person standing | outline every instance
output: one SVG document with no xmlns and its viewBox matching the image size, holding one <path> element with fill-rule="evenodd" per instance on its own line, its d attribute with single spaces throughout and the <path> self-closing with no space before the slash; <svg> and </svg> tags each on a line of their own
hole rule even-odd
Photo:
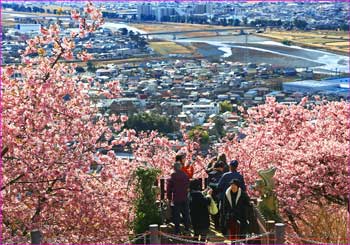
<svg viewBox="0 0 350 245">
<path fill-rule="evenodd" d="M 208 174 L 208 184 L 209 186 L 212 190 L 212 196 L 217 206 L 218 207 L 219 207 L 220 195 L 220 191 L 219 191 L 217 186 L 219 181 L 223 174 L 224 168 L 224 163 L 220 161 L 214 165 L 214 169 L 210 172 Z M 213 222 L 214 220 L 215 229 L 218 230 L 219 228 L 219 223 L 220 213 L 216 213 L 218 214 L 212 215 Z"/>
<path fill-rule="evenodd" d="M 193 178 L 194 170 L 194 169 L 191 163 L 190 163 L 186 165 L 186 155 L 184 154 L 180 154 L 176 156 L 176 162 L 177 162 L 181 163 L 181 170 L 190 178 L 188 179 L 192 179 Z"/>
<path fill-rule="evenodd" d="M 218 185 L 218 189 L 222 192 L 225 192 L 230 185 L 231 184 L 229 184 L 232 179 L 238 179 L 240 184 L 239 183 L 239 187 L 243 190 L 241 191 L 246 191 L 246 187 L 243 176 L 237 171 L 238 163 L 238 161 L 236 160 L 232 160 L 230 163 L 230 172 L 228 172 L 224 174 L 223 175 L 219 181 Z"/>
<path fill-rule="evenodd" d="M 223 162 L 224 166 L 224 168 L 223 172 L 225 173 L 229 172 L 229 165 L 227 163 L 227 159 L 225 154 L 223 153 L 219 155 L 217 162 L 221 162 L 219 161 Z"/>
<path fill-rule="evenodd" d="M 195 179 L 190 182 L 189 204 L 191 221 L 194 232 L 195 239 L 200 241 L 205 242 L 207 234 L 209 231 L 210 224 L 209 213 L 208 209 L 211 201 L 211 199 L 209 196 L 205 197 L 201 191 L 201 179 Z"/>
<path fill-rule="evenodd" d="M 248 212 L 250 203 L 249 198 L 245 191 L 240 188 L 240 179 L 232 179 L 229 183 L 230 186 L 227 189 L 224 196 L 221 214 L 222 216 L 221 223 L 222 229 L 224 234 L 229 234 L 229 239 L 232 241 L 243 238 L 243 234 L 247 231 L 247 228 L 249 224 L 248 217 Z"/>
<path fill-rule="evenodd" d="M 223 172 L 225 173 L 229 171 L 229 167 L 227 163 L 226 156 L 223 152 L 222 154 L 221 154 L 216 157 L 212 159 L 211 160 L 207 166 L 206 169 L 207 174 L 208 174 L 215 169 L 214 168 L 214 167 L 216 163 L 221 162 L 223 163 L 224 168 Z"/>
<path fill-rule="evenodd" d="M 176 161 L 174 165 L 174 171 L 171 175 L 170 179 L 168 179 L 167 186 L 167 197 L 169 201 L 173 204 L 173 220 L 175 227 L 175 234 L 180 234 L 180 215 L 182 215 L 184 221 L 185 231 L 189 232 L 190 221 L 189 216 L 189 209 L 187 195 L 188 197 L 189 181 L 189 177 L 181 170 L 182 164 Z"/>
<path fill-rule="evenodd" d="M 211 159 L 208 164 L 205 171 L 206 171 L 207 175 L 208 174 L 212 171 L 213 171 L 215 163 L 217 162 L 217 157 L 215 157 Z"/>
</svg>

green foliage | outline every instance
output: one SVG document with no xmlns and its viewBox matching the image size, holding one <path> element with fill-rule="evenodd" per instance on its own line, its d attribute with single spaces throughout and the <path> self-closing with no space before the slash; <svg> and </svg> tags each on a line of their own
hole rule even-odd
<svg viewBox="0 0 350 245">
<path fill-rule="evenodd" d="M 128 33 L 128 29 L 126 28 L 119 28 L 119 30 L 121 34 L 121 35 L 126 36 Z"/>
<path fill-rule="evenodd" d="M 224 102 L 220 102 L 220 112 L 223 113 L 227 111 L 232 112 L 233 108 L 232 104 L 228 101 L 222 101 Z"/>
<path fill-rule="evenodd" d="M 243 24 L 246 25 L 248 24 L 248 18 L 247 17 L 243 17 Z"/>
<path fill-rule="evenodd" d="M 213 121 L 215 124 L 214 128 L 215 132 L 215 133 L 218 137 L 219 138 L 220 138 L 226 135 L 224 128 L 225 123 L 223 119 L 223 118 L 216 116 Z"/>
<path fill-rule="evenodd" d="M 270 26 L 279 27 L 283 24 L 281 20 L 279 19 L 280 20 L 263 19 L 256 19 L 249 22 L 250 26 L 254 26 L 256 27 L 258 26 L 263 27 Z M 288 22 L 283 22 L 286 23 Z"/>
<path fill-rule="evenodd" d="M 88 61 L 87 64 L 87 71 L 94 73 L 97 69 L 94 64 L 90 61 Z"/>
<path fill-rule="evenodd" d="M 127 122 L 126 122 L 124 127 L 129 129 L 133 129 L 137 131 L 147 131 L 156 130 L 161 133 L 167 134 L 168 133 L 172 133 L 176 131 L 178 131 L 179 127 L 177 123 L 168 117 L 153 113 L 138 113 L 140 114 L 136 114 L 129 117 Z"/>
<path fill-rule="evenodd" d="M 148 168 L 144 169 L 139 167 L 135 172 L 136 179 L 137 183 L 136 186 L 136 190 L 138 194 L 138 198 L 135 202 L 136 209 L 134 224 L 134 233 L 138 234 L 142 233 L 148 230 L 150 224 L 161 224 L 161 216 L 158 208 L 156 204 L 157 191 L 154 187 L 154 184 L 157 178 L 160 173 L 160 169 Z"/>
<path fill-rule="evenodd" d="M 78 65 L 75 69 L 77 73 L 84 73 L 85 71 L 83 67 L 79 66 Z"/>
<path fill-rule="evenodd" d="M 191 140 L 195 141 L 201 144 L 201 146 L 208 145 L 209 141 L 209 135 L 207 131 L 200 126 L 197 126 L 190 130 L 188 134 Z"/>
<path fill-rule="evenodd" d="M 239 26 L 241 22 L 239 19 L 235 19 L 233 23 L 234 26 Z"/>
<path fill-rule="evenodd" d="M 350 26 L 347 24 L 345 23 L 340 25 L 340 30 L 345 31 L 350 31 Z"/>
<path fill-rule="evenodd" d="M 282 42 L 282 44 L 290 46 L 292 43 L 292 41 L 290 40 L 285 39 L 283 40 L 282 40 L 281 44 Z"/>
<path fill-rule="evenodd" d="M 302 30 L 306 28 L 308 24 L 305 20 L 295 19 L 293 22 L 294 26 L 299 29 L 303 29 Z"/>
</svg>

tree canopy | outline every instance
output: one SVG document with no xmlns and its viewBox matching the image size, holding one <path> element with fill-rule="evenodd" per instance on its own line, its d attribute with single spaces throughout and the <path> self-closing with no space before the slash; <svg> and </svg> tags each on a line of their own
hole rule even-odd
<svg viewBox="0 0 350 245">
<path fill-rule="evenodd" d="M 137 168 L 155 168 L 161 170 L 161 176 L 169 176 L 176 153 L 176 143 L 153 132 L 136 134 L 135 130 L 121 130 L 128 117 L 119 115 L 97 116 L 99 112 L 88 93 L 94 83 L 94 78 L 88 78 L 88 82 L 82 80 L 75 70 L 76 65 L 59 61 L 74 59 L 75 40 L 93 32 L 103 24 L 102 13 L 88 2 L 82 12 L 72 11 L 72 18 L 79 23 L 79 31 L 66 36 L 61 33 L 60 26 L 53 24 L 47 29 L 41 27 L 41 35 L 27 41 L 27 47 L 23 55 L 21 64 L 17 66 L 6 66 L 2 71 L 2 138 L 2 211 L 2 242 L 7 243 L 28 243 L 31 231 L 38 230 L 43 234 L 43 243 L 120 243 L 128 240 L 135 215 L 133 204 L 137 196 L 133 174 Z M 111 81 L 99 86 L 99 92 L 108 98 L 120 97 L 119 81 Z M 112 149 L 116 146 L 132 145 L 132 159 L 119 159 Z M 182 149 L 190 158 L 196 151 L 198 145 L 186 139 L 186 146 Z M 76 57 L 83 61 L 88 61 L 92 56 L 85 51 L 80 51 Z M 51 56 L 40 50 L 52 45 Z M 99 171 L 90 171 L 97 165 L 101 167 Z M 21 76 L 13 76 L 14 72 Z M 205 163 L 199 162 L 198 167 Z"/>
<path fill-rule="evenodd" d="M 232 112 L 233 108 L 232 104 L 229 101 L 225 100 L 227 101 L 220 102 L 220 113 L 223 113 L 227 111 L 230 112 Z"/>
<path fill-rule="evenodd" d="M 348 101 L 330 102 L 320 101 L 321 105 L 307 105 L 307 97 L 298 105 L 284 105 L 276 102 L 274 98 L 268 98 L 265 104 L 248 110 L 247 120 L 248 126 L 241 131 L 247 136 L 240 140 L 236 138 L 223 144 L 221 149 L 229 159 L 238 159 L 240 172 L 244 174 L 247 183 L 254 184 L 259 169 L 263 169 L 273 166 L 278 167 L 275 177 L 277 194 L 279 201 L 280 210 L 289 223 L 299 235 L 303 235 L 299 227 L 300 223 L 309 222 L 305 217 L 311 211 L 307 207 L 317 206 L 321 207 L 325 200 L 328 204 L 322 208 L 331 213 L 335 206 L 344 207 L 348 204 L 349 182 L 349 171 L 348 167 L 349 155 L 350 129 L 348 121 L 350 114 Z"/>
<path fill-rule="evenodd" d="M 154 113 L 139 113 L 129 117 L 125 124 L 125 128 L 133 129 L 137 131 L 149 131 L 156 130 L 159 132 L 164 134 L 171 133 L 175 132 L 179 130 L 179 126 L 175 121 L 170 118 L 169 117 Z"/>
</svg>

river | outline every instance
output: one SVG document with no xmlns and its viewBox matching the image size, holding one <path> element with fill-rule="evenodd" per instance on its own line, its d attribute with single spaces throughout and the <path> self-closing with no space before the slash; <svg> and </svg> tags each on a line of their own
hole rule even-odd
<svg viewBox="0 0 350 245">
<path fill-rule="evenodd" d="M 267 38 L 259 37 L 253 35 L 225 36 L 203 37 L 198 38 L 180 39 L 185 37 L 177 34 L 177 40 L 173 40 L 173 35 L 154 36 L 156 38 L 174 41 L 182 44 L 197 43 L 204 43 L 208 45 L 216 47 L 217 53 L 213 55 L 213 51 L 206 52 L 206 49 L 200 49 L 201 54 L 205 57 L 209 58 L 214 55 L 230 61 L 262 63 L 270 63 L 274 65 L 280 65 L 301 68 L 310 67 L 316 72 L 329 73 L 337 71 L 340 72 L 349 72 L 349 57 L 347 56 L 324 51 L 296 46 L 287 46 Z M 135 32 L 146 33 L 146 32 L 133 27 L 128 26 L 126 23 L 106 23 L 103 27 L 114 29 L 118 29 L 124 27 Z"/>
</svg>

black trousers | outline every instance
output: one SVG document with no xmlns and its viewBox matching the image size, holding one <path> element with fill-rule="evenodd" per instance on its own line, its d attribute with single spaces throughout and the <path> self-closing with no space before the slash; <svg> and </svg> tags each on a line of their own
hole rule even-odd
<svg viewBox="0 0 350 245">
<path fill-rule="evenodd" d="M 180 231 L 180 219 L 181 221 L 180 215 L 181 213 L 184 222 L 185 230 L 189 230 L 190 224 L 189 210 L 189 206 L 187 201 L 183 201 L 185 202 L 174 203 L 173 210 L 173 221 L 175 225 L 175 232 L 177 235 Z"/>
</svg>

